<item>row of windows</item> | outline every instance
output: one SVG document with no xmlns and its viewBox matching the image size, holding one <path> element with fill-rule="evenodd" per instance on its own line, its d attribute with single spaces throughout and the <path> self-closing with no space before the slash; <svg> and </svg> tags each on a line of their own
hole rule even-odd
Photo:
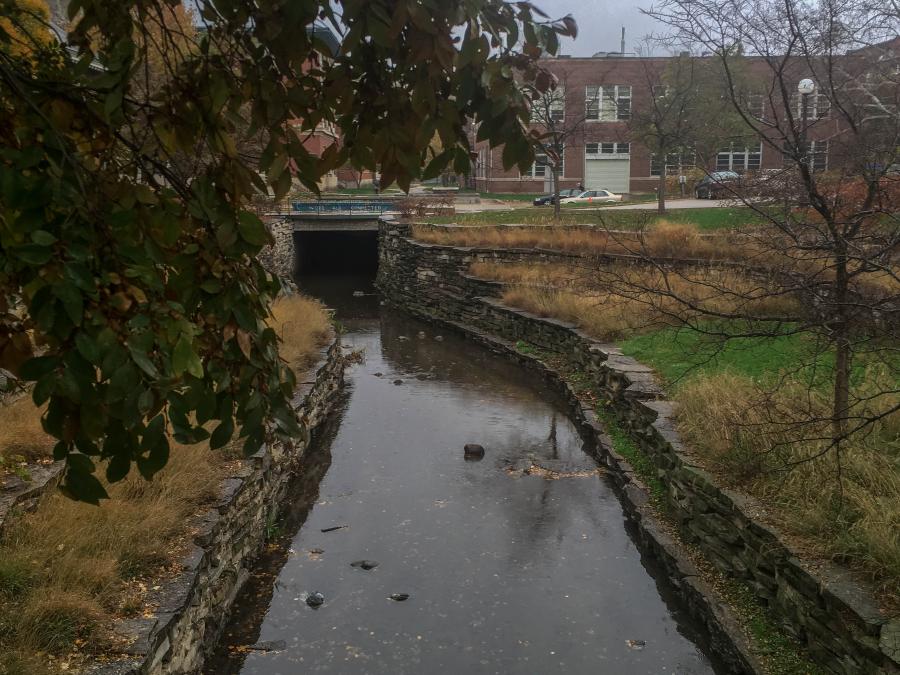
<svg viewBox="0 0 900 675">
<path fill-rule="evenodd" d="M 738 173 L 757 171 L 761 168 L 762 148 L 762 143 L 756 146 L 737 146 L 733 143 L 717 152 L 715 167 L 716 171 L 732 171 Z M 696 167 L 696 160 L 695 153 L 691 151 L 668 154 L 664 165 L 656 155 L 651 155 L 651 175 L 659 176 L 664 170 L 667 175 L 679 175 Z M 816 171 L 823 171 L 827 169 L 828 141 L 812 141 L 807 144 L 806 152 L 799 155 L 807 157 L 812 169 Z M 793 153 L 785 152 L 786 157 L 790 157 Z"/>
<path fill-rule="evenodd" d="M 585 120 L 590 121 L 619 121 L 631 119 L 632 107 L 632 87 L 628 85 L 594 85 L 585 87 Z M 805 117 L 809 122 L 826 118 L 830 115 L 831 104 L 829 98 L 824 94 L 819 93 L 807 96 L 804 112 L 803 96 L 794 94 L 791 100 L 791 113 L 799 121 Z M 548 117 L 554 122 L 563 122 L 565 115 L 565 92 L 560 87 L 534 106 L 532 110 L 532 121 L 536 123 L 546 122 Z M 741 106 L 750 116 L 761 120 L 766 118 L 766 98 L 760 94 L 752 94 L 743 97 L 740 101 Z M 652 92 L 655 97 L 664 97 L 669 89 L 663 85 L 653 86 Z"/>
<path fill-rule="evenodd" d="M 730 171 L 741 173 L 757 171 L 761 168 L 762 150 L 762 143 L 755 146 L 738 146 L 733 143 L 716 154 L 715 171 Z M 664 170 L 666 175 L 679 175 L 696 167 L 696 157 L 694 151 L 685 151 L 668 154 L 663 164 L 657 155 L 651 154 L 650 176 L 659 176 Z M 598 142 L 585 144 L 585 159 L 600 158 L 611 155 L 630 156 L 630 144 L 619 142 Z M 805 155 L 814 171 L 823 171 L 827 169 L 828 141 L 812 141 L 807 144 Z M 546 154 L 538 154 L 530 171 L 522 175 L 527 177 L 538 178 L 552 175 Z M 561 175 L 565 172 L 565 152 L 563 152 Z M 786 151 L 786 155 L 792 154 Z"/>
</svg>

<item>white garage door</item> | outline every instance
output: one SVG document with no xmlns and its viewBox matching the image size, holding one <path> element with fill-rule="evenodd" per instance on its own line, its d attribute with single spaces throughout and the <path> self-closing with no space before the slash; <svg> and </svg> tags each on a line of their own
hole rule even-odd
<svg viewBox="0 0 900 675">
<path fill-rule="evenodd" d="M 630 191 L 630 159 L 602 159 L 586 158 L 585 163 L 585 189 L 606 189 L 616 193 L 626 193 Z"/>
</svg>

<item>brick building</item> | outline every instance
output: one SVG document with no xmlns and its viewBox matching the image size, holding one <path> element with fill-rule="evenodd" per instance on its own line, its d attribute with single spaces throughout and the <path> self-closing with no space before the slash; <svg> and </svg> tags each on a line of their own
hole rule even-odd
<svg viewBox="0 0 900 675">
<path fill-rule="evenodd" d="M 661 172 L 676 176 L 698 168 L 693 157 L 668 157 L 665 163 L 652 156 L 649 149 L 633 139 L 630 126 L 633 114 L 651 103 L 652 93 L 672 57 L 642 57 L 611 53 L 585 57 L 561 57 L 543 60 L 543 65 L 557 77 L 561 91 L 558 110 L 553 111 L 565 125 L 580 125 L 579 131 L 565 146 L 560 188 L 606 189 L 622 193 L 646 193 L 655 191 Z M 552 191 L 551 172 L 540 154 L 528 173 L 503 169 L 502 148 L 489 149 L 484 143 L 476 145 L 475 182 L 477 190 L 501 193 L 539 193 Z M 821 94 L 813 94 L 808 99 L 807 114 L 812 123 L 807 135 L 811 161 L 816 169 L 826 169 L 839 155 L 840 122 L 831 113 L 828 98 Z M 782 168 L 784 161 L 782 152 L 762 142 L 746 142 L 723 148 L 702 170 L 728 170 L 742 173 Z M 760 92 L 747 95 L 752 115 L 761 119 L 784 114 L 784 105 L 767 94 L 763 85 Z M 771 69 L 761 57 L 747 57 L 747 70 L 765 85 L 771 80 Z M 791 64 L 796 82 L 813 75 L 800 60 Z M 800 97 L 795 94 L 789 105 L 796 119 L 800 118 Z M 858 54 L 846 57 L 860 62 L 864 57 Z"/>
</svg>

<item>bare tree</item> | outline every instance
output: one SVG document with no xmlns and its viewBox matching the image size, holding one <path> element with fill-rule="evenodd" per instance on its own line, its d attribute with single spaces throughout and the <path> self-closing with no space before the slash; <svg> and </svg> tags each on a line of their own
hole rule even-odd
<svg viewBox="0 0 900 675">
<path fill-rule="evenodd" d="M 659 167 L 659 180 L 657 190 L 658 212 L 665 213 L 668 169 L 674 166 L 680 173 L 684 167 L 707 166 L 710 160 L 722 146 L 747 134 L 748 130 L 727 97 L 723 95 L 723 74 L 716 61 L 695 58 L 684 53 L 667 61 L 663 69 L 653 59 L 644 59 L 640 61 L 644 87 L 651 95 L 646 105 L 638 106 L 633 110 L 630 125 L 632 138 L 640 142 L 652 152 L 655 162 Z"/>
<path fill-rule="evenodd" d="M 652 282 L 622 275 L 610 281 L 620 293 L 655 305 L 671 323 L 690 327 L 722 345 L 737 339 L 767 339 L 801 334 L 809 337 L 810 354 L 794 368 L 811 376 L 809 387 L 830 387 L 830 412 L 824 416 L 811 409 L 789 418 L 793 439 L 812 443 L 814 449 L 807 459 L 834 454 L 840 481 L 842 447 L 852 435 L 866 433 L 872 425 L 899 411 L 897 347 L 900 339 L 900 272 L 896 259 L 900 238 L 900 69 L 898 15 L 862 0 L 826 0 L 815 5 L 793 0 L 664 0 L 647 12 L 670 28 L 668 45 L 707 54 L 724 75 L 724 96 L 750 132 L 761 140 L 763 151 L 783 158 L 782 169 L 730 186 L 732 197 L 753 211 L 763 224 L 743 229 L 737 249 L 729 251 L 741 274 L 698 276 L 657 256 L 642 242 L 625 243 L 654 273 Z M 877 363 L 890 374 L 875 390 L 857 391 L 852 384 L 854 368 Z M 745 68 L 753 73 L 761 106 L 751 102 L 741 72 Z"/>
<path fill-rule="evenodd" d="M 532 94 L 531 121 L 533 126 L 532 133 L 537 153 L 545 157 L 546 167 L 551 173 L 554 210 L 554 220 L 560 221 L 560 178 L 564 165 L 564 155 L 566 146 L 575 143 L 583 137 L 585 121 L 588 117 L 588 101 L 582 106 L 570 105 L 572 99 L 568 86 L 568 71 L 560 70 L 554 74 L 554 80 L 546 90 L 542 92 L 535 90 Z"/>
</svg>

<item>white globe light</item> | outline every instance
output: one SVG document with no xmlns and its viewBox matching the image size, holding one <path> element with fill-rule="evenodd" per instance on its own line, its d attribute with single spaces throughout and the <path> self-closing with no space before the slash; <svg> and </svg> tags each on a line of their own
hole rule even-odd
<svg viewBox="0 0 900 675">
<path fill-rule="evenodd" d="M 799 93 L 803 95 L 811 94 L 815 91 L 816 87 L 815 83 L 812 79 L 806 78 L 800 81 L 797 88 Z"/>
</svg>

